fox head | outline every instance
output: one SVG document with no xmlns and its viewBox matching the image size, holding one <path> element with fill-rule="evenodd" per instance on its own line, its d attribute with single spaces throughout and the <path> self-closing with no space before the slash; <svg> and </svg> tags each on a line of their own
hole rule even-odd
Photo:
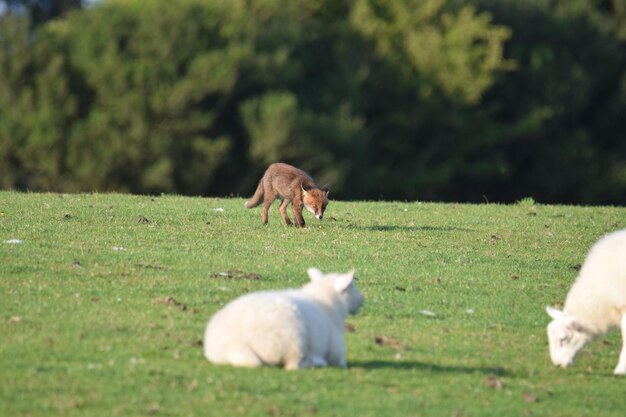
<svg viewBox="0 0 626 417">
<path fill-rule="evenodd" d="M 305 186 L 301 182 L 301 186 L 303 193 L 303 203 L 307 210 L 311 212 L 316 218 L 320 220 L 323 218 L 324 212 L 328 204 L 328 199 L 329 187 L 325 186 L 321 188 L 317 188 Z"/>
</svg>

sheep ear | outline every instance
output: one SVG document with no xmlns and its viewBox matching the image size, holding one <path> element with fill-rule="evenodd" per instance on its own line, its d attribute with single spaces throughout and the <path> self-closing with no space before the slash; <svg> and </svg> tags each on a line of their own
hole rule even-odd
<svg viewBox="0 0 626 417">
<path fill-rule="evenodd" d="M 547 306 L 546 309 L 547 314 L 554 319 L 557 319 L 563 317 L 564 313 L 564 312 L 553 307 L 549 306 Z"/>
<path fill-rule="evenodd" d="M 335 278 L 334 285 L 335 289 L 337 292 L 341 292 L 347 289 L 353 281 L 354 279 L 354 271 L 351 271 L 345 274 L 342 274 Z"/>
<path fill-rule="evenodd" d="M 321 279 L 324 275 L 319 269 L 311 267 L 312 268 L 308 268 L 307 271 L 309 277 L 311 281 L 316 281 Z"/>
</svg>

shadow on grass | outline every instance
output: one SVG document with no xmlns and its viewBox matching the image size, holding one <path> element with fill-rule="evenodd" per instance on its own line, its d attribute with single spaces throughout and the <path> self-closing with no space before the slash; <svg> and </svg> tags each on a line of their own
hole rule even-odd
<svg viewBox="0 0 626 417">
<path fill-rule="evenodd" d="M 511 373 L 500 367 L 475 367 L 453 366 L 441 365 L 411 361 L 378 361 L 349 361 L 349 368 L 362 368 L 368 370 L 385 369 L 408 370 L 419 370 L 440 373 L 459 373 L 470 374 L 481 373 L 487 375 L 507 376 Z"/>
<path fill-rule="evenodd" d="M 468 232 L 472 229 L 448 226 L 416 226 L 394 225 L 384 225 L 362 226 L 349 226 L 348 227 L 371 231 L 397 231 L 428 232 Z"/>
</svg>

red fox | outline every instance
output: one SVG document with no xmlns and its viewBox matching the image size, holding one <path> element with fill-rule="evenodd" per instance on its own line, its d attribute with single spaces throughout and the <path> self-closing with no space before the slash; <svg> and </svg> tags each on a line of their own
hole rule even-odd
<svg viewBox="0 0 626 417">
<path fill-rule="evenodd" d="M 269 166 L 262 177 L 254 194 L 244 205 L 248 208 L 253 208 L 263 202 L 262 215 L 262 223 L 267 225 L 269 207 L 277 197 L 282 200 L 278 210 L 287 226 L 293 225 L 285 210 L 291 202 L 297 228 L 298 227 L 305 227 L 305 222 L 302 215 L 302 206 L 306 207 L 316 218 L 321 220 L 328 203 L 329 186 L 319 188 L 307 173 L 290 165 L 282 163 L 274 163 Z"/>
</svg>

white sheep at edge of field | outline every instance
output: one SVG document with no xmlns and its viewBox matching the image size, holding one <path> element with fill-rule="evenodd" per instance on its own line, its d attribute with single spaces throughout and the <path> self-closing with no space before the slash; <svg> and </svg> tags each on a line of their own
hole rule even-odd
<svg viewBox="0 0 626 417">
<path fill-rule="evenodd" d="M 355 286 L 354 272 L 325 274 L 314 268 L 307 269 L 311 282 L 299 289 L 255 292 L 236 298 L 212 316 L 206 328 L 204 339 L 204 355 L 212 363 L 247 367 L 266 366 L 283 366 L 287 369 L 332 366 L 346 367 L 344 334 L 344 321 L 349 313 L 356 314 L 365 299 Z"/>
<path fill-rule="evenodd" d="M 623 344 L 618 363 L 613 373 L 617 375 L 626 375 L 626 229 L 605 235 L 593 245 L 586 258 L 577 278 L 569 291 L 562 311 L 552 307 L 546 307 L 547 312 L 553 319 L 547 327 L 551 361 L 557 366 L 566 367 L 572 364 L 577 354 L 585 344 L 597 336 L 617 327 L 621 328 Z"/>
</svg>

